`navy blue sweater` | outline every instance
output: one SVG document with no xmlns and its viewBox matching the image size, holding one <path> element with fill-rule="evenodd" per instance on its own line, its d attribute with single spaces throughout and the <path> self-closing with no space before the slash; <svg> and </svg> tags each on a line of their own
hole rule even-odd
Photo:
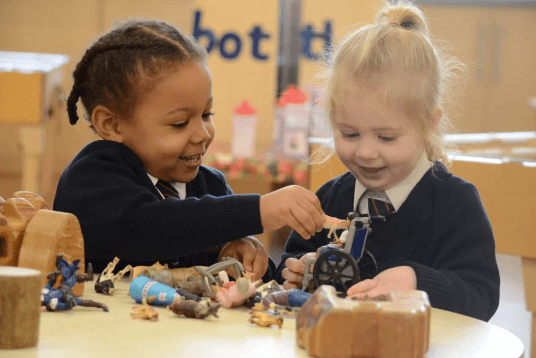
<svg viewBox="0 0 536 358">
<path fill-rule="evenodd" d="M 488 321 L 498 308 L 500 280 L 495 253 L 495 244 L 491 226 L 476 189 L 473 185 L 453 175 L 441 163 L 436 163 L 425 174 L 396 213 L 390 215 L 386 222 L 372 222 L 372 233 L 368 236 L 366 247 L 376 259 L 379 272 L 394 267 L 407 265 L 414 269 L 417 277 L 417 289 L 427 292 L 432 306 Z M 348 172 L 324 184 L 317 193 L 324 211 L 328 215 L 343 219 L 353 208 L 355 177 Z M 281 262 L 276 271 L 276 280 L 281 283 L 285 280 L 281 276 L 285 260 L 290 257 L 298 258 L 308 252 L 314 252 L 318 247 L 329 244 L 326 229 L 306 241 L 294 231 L 289 236 Z M 361 279 L 372 278 L 376 273 L 372 262 L 366 254 L 359 263 Z"/>
<path fill-rule="evenodd" d="M 210 249 L 231 241 L 264 232 L 260 221 L 259 194 L 234 195 L 221 171 L 201 166 L 195 179 L 186 184 L 186 199 L 169 198 L 163 199 L 151 181 L 141 161 L 133 151 L 123 144 L 102 140 L 89 143 L 80 151 L 63 172 L 58 184 L 53 209 L 74 214 L 79 220 L 84 238 L 86 263 L 92 263 L 96 272 L 101 272 L 115 256 L 119 257 L 121 265 L 151 265 L 156 262 L 167 263 L 174 267 L 188 267 L 198 265 L 210 265 L 217 262 L 218 252 Z M 272 269 L 267 271 L 266 279 L 276 266 L 271 261 Z"/>
</svg>

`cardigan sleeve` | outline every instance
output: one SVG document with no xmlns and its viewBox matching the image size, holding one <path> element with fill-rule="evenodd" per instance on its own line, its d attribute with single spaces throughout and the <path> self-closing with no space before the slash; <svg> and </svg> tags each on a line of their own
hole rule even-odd
<svg viewBox="0 0 536 358">
<path fill-rule="evenodd" d="M 455 195 L 442 197 L 438 204 L 434 228 L 437 233 L 437 237 L 434 245 L 425 251 L 427 264 L 408 261 L 401 264 L 411 266 L 415 271 L 417 278 L 417 289 L 427 292 L 433 307 L 444 309 L 487 321 L 493 316 L 499 304 L 500 278 L 495 253 L 495 244 L 491 225 L 483 207 L 477 189 L 471 184 L 464 182 Z M 453 198 L 462 198 L 457 203 Z"/>
<path fill-rule="evenodd" d="M 125 151 L 111 154 L 105 151 L 99 155 L 87 156 L 70 164 L 60 179 L 54 203 L 54 210 L 73 213 L 79 219 L 84 236 L 87 257 L 91 259 L 106 258 L 113 253 L 123 261 L 130 262 L 151 262 L 183 256 L 208 249 L 247 236 L 263 232 L 260 218 L 259 195 L 255 194 L 241 195 L 233 195 L 223 176 L 211 175 L 212 170 L 204 170 L 202 178 L 198 180 L 198 191 L 205 194 L 198 197 L 189 197 L 183 200 L 173 198 L 161 199 L 141 178 L 149 180 L 137 157 Z"/>
</svg>

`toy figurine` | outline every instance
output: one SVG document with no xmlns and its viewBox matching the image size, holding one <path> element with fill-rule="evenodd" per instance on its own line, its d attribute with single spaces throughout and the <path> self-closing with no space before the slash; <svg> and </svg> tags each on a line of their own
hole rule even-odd
<svg viewBox="0 0 536 358">
<path fill-rule="evenodd" d="M 248 278 L 242 277 L 238 278 L 236 282 L 230 282 L 226 271 L 220 271 L 218 275 L 223 285 L 216 294 L 216 298 L 224 307 L 229 308 L 239 306 L 243 304 L 247 299 L 255 295 L 256 291 L 255 285 L 250 282 Z"/>
<path fill-rule="evenodd" d="M 119 261 L 119 258 L 115 257 L 113 262 L 108 263 L 107 267 L 103 271 L 99 276 L 95 284 L 95 292 L 100 293 L 112 295 L 114 291 L 114 283 L 125 275 L 129 271 L 133 268 L 131 265 L 126 266 L 123 270 L 114 275 L 113 271 Z"/>
<path fill-rule="evenodd" d="M 287 306 L 288 307 L 301 307 L 312 295 L 312 294 L 299 289 L 291 289 L 267 294 L 262 300 L 262 304 L 265 309 L 269 309 L 284 308 L 288 310 Z"/>
<path fill-rule="evenodd" d="M 158 312 L 156 312 L 153 308 L 148 305 L 147 300 L 145 297 L 142 301 L 142 306 L 137 306 L 133 307 L 134 312 L 130 314 L 133 319 L 139 318 L 153 321 L 157 321 L 158 319 Z"/>
<path fill-rule="evenodd" d="M 151 266 L 137 266 L 131 269 L 130 279 L 132 280 L 137 277 L 140 276 L 143 271 L 149 270 L 149 272 L 158 271 L 167 271 L 171 273 L 171 277 L 176 281 L 185 281 L 192 277 L 198 279 L 201 277 L 194 267 L 189 267 L 169 269 L 167 264 L 163 265 L 157 262 Z"/>
<path fill-rule="evenodd" d="M 179 293 L 177 293 L 175 288 L 156 281 L 144 276 L 139 276 L 131 282 L 129 289 L 129 295 L 138 303 L 142 303 L 144 299 L 148 299 L 149 297 L 154 296 L 154 300 L 149 301 L 152 305 L 170 305 L 176 297 L 180 297 Z"/>
<path fill-rule="evenodd" d="M 131 278 L 135 276 L 134 280 L 142 276 L 147 277 L 153 280 L 177 289 L 181 295 L 186 296 L 182 292 L 187 291 L 196 296 L 214 297 L 218 289 L 218 284 L 216 278 L 212 275 L 229 268 L 233 268 L 235 272 L 238 272 L 238 278 L 247 274 L 240 262 L 233 258 L 224 257 L 221 262 L 215 263 L 209 267 L 203 266 L 195 266 L 192 268 L 184 268 L 180 272 L 168 269 L 166 265 L 155 264 L 151 267 L 141 266 L 135 267 L 131 273 Z M 182 280 L 177 280 L 179 274 L 183 275 L 187 273 L 192 273 L 192 269 L 195 273 Z"/>
<path fill-rule="evenodd" d="M 326 220 L 323 225 L 324 230 L 325 229 L 329 229 L 328 236 L 326 237 L 331 238 L 332 234 L 334 234 L 336 240 L 338 240 L 338 236 L 337 235 L 336 230 L 343 229 L 348 229 L 350 224 L 350 219 L 346 218 L 348 219 L 343 220 L 325 215 L 324 215 Z"/>
<path fill-rule="evenodd" d="M 283 322 L 283 318 L 281 313 L 277 314 L 270 314 L 266 312 L 260 311 L 250 311 L 249 314 L 251 315 L 248 322 L 254 323 L 260 326 L 265 327 L 269 327 L 272 325 L 277 325 L 281 329 Z"/>
<path fill-rule="evenodd" d="M 101 308 L 108 313 L 109 310 L 107 306 L 101 303 L 90 300 L 84 300 L 76 297 L 71 289 L 78 282 L 90 281 L 93 280 L 93 272 L 91 264 L 88 264 L 88 274 L 76 274 L 80 260 L 74 260 L 71 265 L 63 259 L 63 255 L 60 254 L 56 256 L 56 266 L 58 270 L 52 272 L 47 275 L 48 282 L 41 292 L 41 305 L 46 307 L 47 311 L 66 310 L 71 310 L 75 305 Z M 58 288 L 53 288 L 59 275 L 62 279 Z"/>
<path fill-rule="evenodd" d="M 211 299 L 203 299 L 202 301 L 198 302 L 191 300 L 186 300 L 181 297 L 177 297 L 169 307 L 168 305 L 168 309 L 178 315 L 183 315 L 189 318 L 198 318 L 203 319 L 210 315 L 212 315 L 218 318 L 217 311 L 221 307 L 221 303 L 214 303 L 209 300 Z"/>
</svg>

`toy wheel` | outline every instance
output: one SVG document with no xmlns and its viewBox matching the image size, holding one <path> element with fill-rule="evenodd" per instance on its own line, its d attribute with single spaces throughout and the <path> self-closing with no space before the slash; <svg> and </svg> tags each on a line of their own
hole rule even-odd
<svg viewBox="0 0 536 358">
<path fill-rule="evenodd" d="M 359 270 L 355 261 L 351 256 L 344 251 L 336 250 L 331 250 L 321 254 L 317 259 L 313 271 L 313 276 L 315 281 L 316 287 L 323 285 L 329 285 L 334 286 L 339 293 L 338 296 L 345 297 L 348 289 L 353 285 L 360 281 Z"/>
</svg>

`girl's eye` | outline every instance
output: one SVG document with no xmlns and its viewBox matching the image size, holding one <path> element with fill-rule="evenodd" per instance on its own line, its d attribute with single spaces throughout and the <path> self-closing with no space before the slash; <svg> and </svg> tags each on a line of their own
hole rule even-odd
<svg viewBox="0 0 536 358">
<path fill-rule="evenodd" d="M 210 112 L 202 114 L 202 118 L 207 119 L 214 115 L 214 113 L 213 112 Z"/>
<path fill-rule="evenodd" d="M 343 138 L 353 138 L 358 137 L 359 134 L 357 133 L 349 133 L 341 132 Z"/>
<path fill-rule="evenodd" d="M 172 127 L 176 129 L 181 129 L 185 127 L 188 123 L 190 121 L 185 121 L 183 122 L 175 123 L 171 124 Z"/>
<path fill-rule="evenodd" d="M 383 136 L 379 136 L 380 140 L 381 140 L 385 142 L 392 142 L 396 140 L 396 137 L 389 137 Z"/>
</svg>

